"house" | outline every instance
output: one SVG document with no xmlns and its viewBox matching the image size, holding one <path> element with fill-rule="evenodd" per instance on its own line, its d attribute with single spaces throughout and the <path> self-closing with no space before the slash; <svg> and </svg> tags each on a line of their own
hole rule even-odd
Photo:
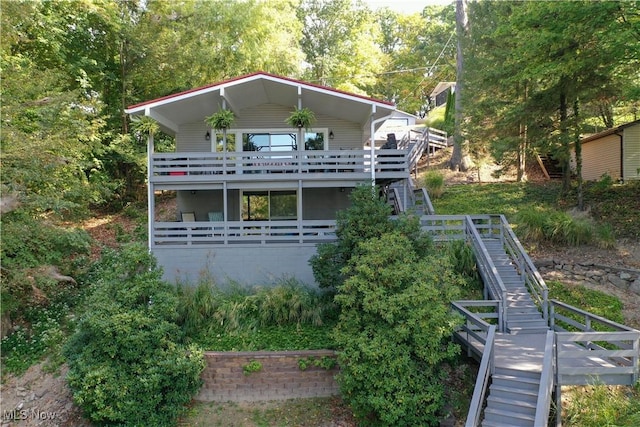
<svg viewBox="0 0 640 427">
<path fill-rule="evenodd" d="M 636 120 L 586 137 L 581 140 L 582 148 L 582 175 L 584 180 L 599 180 L 605 173 L 615 180 L 626 181 L 640 179 L 640 120 Z M 575 170 L 575 154 L 573 154 L 572 166 Z"/>
<path fill-rule="evenodd" d="M 430 99 L 433 103 L 433 108 L 446 104 L 448 96 L 450 92 L 455 92 L 455 82 L 439 82 L 433 90 L 429 96 Z"/>
<path fill-rule="evenodd" d="M 408 144 L 392 145 L 370 139 L 384 122 L 391 119 L 409 125 L 415 124 L 416 117 L 399 111 L 390 103 L 280 76 L 259 72 L 130 106 L 125 112 L 133 116 L 148 116 L 156 120 L 163 131 L 175 137 L 175 152 L 155 153 L 153 135 L 148 138 L 148 246 L 164 269 L 165 279 L 195 281 L 203 272 L 221 283 L 230 279 L 243 283 L 259 283 L 285 276 L 294 276 L 307 283 L 315 283 L 308 260 L 316 251 L 316 244 L 335 240 L 336 212 L 349 206 L 349 192 L 358 185 L 375 183 L 383 187 L 392 183 L 408 185 L 410 154 Z M 231 110 L 235 116 L 232 125 L 224 132 L 208 127 L 204 118 L 222 109 Z M 174 219 L 160 218 L 156 210 L 158 194 L 175 193 L 177 207 Z M 308 107 L 314 114 L 316 119 L 310 128 L 293 128 L 286 122 L 293 110 Z"/>
</svg>

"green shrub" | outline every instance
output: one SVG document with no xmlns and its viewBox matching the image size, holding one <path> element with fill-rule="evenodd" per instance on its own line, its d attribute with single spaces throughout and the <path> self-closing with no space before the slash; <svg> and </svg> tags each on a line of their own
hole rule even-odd
<svg viewBox="0 0 640 427">
<path fill-rule="evenodd" d="M 452 270 L 445 257 L 425 256 L 414 249 L 411 240 L 397 231 L 363 242 L 357 255 L 353 257 L 348 267 L 349 276 L 339 288 L 335 298 L 342 311 L 335 332 L 341 369 L 338 380 L 343 398 L 361 421 L 377 425 L 429 425 L 435 423 L 444 404 L 444 389 L 440 367 L 441 363 L 455 356 L 459 349 L 449 338 L 460 320 L 450 311 L 449 303 L 456 298 L 460 279 Z"/>
<path fill-rule="evenodd" d="M 120 252 L 109 251 L 89 276 L 94 279 L 85 314 L 80 318 L 77 330 L 65 347 L 64 352 L 70 368 L 67 379 L 75 401 L 89 419 L 96 423 L 117 425 L 162 426 L 175 425 L 176 420 L 201 384 L 200 374 L 204 367 L 203 353 L 193 346 L 188 347 L 182 344 L 182 334 L 177 323 L 177 299 L 172 287 L 161 280 L 161 271 L 156 268 L 155 261 L 143 246 L 125 246 Z"/>
<path fill-rule="evenodd" d="M 551 240 L 559 244 L 565 244 L 569 246 L 578 246 L 589 243 L 593 240 L 593 223 L 589 219 L 582 217 L 574 217 L 566 213 L 557 213 L 551 217 L 552 221 L 551 228 Z"/>
<path fill-rule="evenodd" d="M 548 220 L 549 214 L 546 210 L 530 208 L 528 209 L 524 209 L 518 212 L 516 222 L 517 220 L 517 226 L 516 230 L 519 237 L 524 240 L 539 242 L 543 241 L 547 238 L 548 234 L 547 230 L 548 226 Z"/>
<path fill-rule="evenodd" d="M 609 224 L 606 223 L 596 226 L 595 231 L 595 237 L 596 245 L 601 248 L 606 249 L 610 249 L 616 247 L 616 240 L 615 233 L 613 227 Z"/>
<path fill-rule="evenodd" d="M 431 170 L 427 171 L 424 177 L 424 185 L 430 197 L 436 199 L 441 197 L 444 191 L 444 176 L 438 171 Z"/>
<path fill-rule="evenodd" d="M 431 248 L 432 242 L 428 237 L 420 232 L 419 221 L 416 217 L 401 216 L 395 221 L 390 220 L 391 208 L 379 195 L 379 190 L 364 185 L 356 188 L 350 195 L 351 206 L 347 209 L 337 212 L 337 225 L 336 232 L 337 242 L 318 245 L 317 254 L 310 259 L 310 264 L 316 281 L 321 288 L 336 289 L 345 279 L 344 270 L 350 259 L 360 252 L 359 244 L 371 238 L 379 237 L 393 230 L 397 230 L 410 239 L 415 248 L 419 248 L 423 253 Z"/>
</svg>

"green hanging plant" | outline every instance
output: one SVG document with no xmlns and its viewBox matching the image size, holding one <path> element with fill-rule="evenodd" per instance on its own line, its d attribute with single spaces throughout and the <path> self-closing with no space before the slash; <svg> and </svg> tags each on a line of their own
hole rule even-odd
<svg viewBox="0 0 640 427">
<path fill-rule="evenodd" d="M 232 124 L 235 119 L 235 114 L 230 110 L 224 109 L 220 109 L 212 115 L 205 118 L 205 122 L 213 129 L 218 130 L 225 130 L 231 127 Z"/>
<path fill-rule="evenodd" d="M 309 129 L 311 125 L 315 120 L 315 114 L 310 109 L 306 108 L 298 108 L 294 106 L 294 110 L 289 117 L 285 120 L 287 124 L 293 127 Z"/>
</svg>

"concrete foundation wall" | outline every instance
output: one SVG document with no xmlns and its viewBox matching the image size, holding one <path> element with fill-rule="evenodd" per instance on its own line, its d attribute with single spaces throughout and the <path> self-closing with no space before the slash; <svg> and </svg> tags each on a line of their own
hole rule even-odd
<svg viewBox="0 0 640 427">
<path fill-rule="evenodd" d="M 327 350 L 316 350 L 314 351 L 255 352 L 205 352 L 206 367 L 202 375 L 204 383 L 196 399 L 207 402 L 239 402 L 273 400 L 281 400 L 295 398 L 326 397 L 339 394 L 339 389 L 334 377 L 338 370 L 337 365 L 329 370 L 311 363 L 303 370 L 299 367 L 299 360 L 320 360 L 324 357 L 335 358 L 335 352 Z M 260 367 L 259 371 L 245 373 L 243 368 L 253 362 Z"/>
<path fill-rule="evenodd" d="M 197 283 L 199 277 L 204 274 L 210 276 L 220 285 L 227 283 L 230 279 L 245 285 L 271 284 L 283 277 L 294 277 L 308 285 L 315 285 L 312 271 L 308 262 L 311 256 L 316 253 L 316 246 L 312 244 L 305 245 L 294 244 L 273 246 L 267 245 L 241 246 L 235 246 L 216 248 L 196 248 L 192 246 L 184 249 L 154 247 L 153 253 L 164 270 L 164 278 L 172 283 L 178 280 L 182 282 Z"/>
</svg>

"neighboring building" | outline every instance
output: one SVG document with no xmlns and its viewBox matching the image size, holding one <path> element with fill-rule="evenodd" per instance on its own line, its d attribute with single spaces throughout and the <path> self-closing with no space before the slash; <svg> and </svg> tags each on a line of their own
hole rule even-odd
<svg viewBox="0 0 640 427">
<path fill-rule="evenodd" d="M 439 82 L 433 90 L 429 96 L 433 103 L 433 108 L 446 104 L 448 95 L 451 91 L 455 92 L 455 82 Z"/>
<path fill-rule="evenodd" d="M 415 152 L 411 157 L 408 143 L 396 149 L 380 140 L 372 146 L 370 139 L 384 122 L 390 119 L 409 125 L 415 124 L 415 116 L 399 111 L 390 103 L 265 73 L 256 73 L 131 106 L 125 111 L 132 116 L 145 115 L 156 119 L 163 131 L 175 137 L 176 153 L 155 153 L 153 138 L 149 138 L 148 178 L 149 196 L 149 247 L 163 268 L 167 279 L 195 281 L 203 272 L 220 282 L 230 279 L 243 283 L 262 283 L 284 276 L 294 276 L 308 283 L 314 282 L 308 260 L 315 253 L 317 243 L 334 241 L 336 212 L 349 206 L 349 192 L 358 185 L 376 183 L 382 187 L 392 183 L 409 185 L 410 162 L 415 162 Z M 176 191 L 177 212 L 173 221 L 161 220 L 156 213 L 156 197 L 162 189 Z M 223 135 L 205 125 L 205 119 L 220 109 L 231 109 L 236 118 L 223 141 Z M 291 128 L 285 121 L 296 107 L 307 107 L 315 113 L 316 120 L 310 129 Z"/>
<path fill-rule="evenodd" d="M 581 139 L 582 149 L 582 175 L 584 180 L 599 180 L 603 175 L 607 174 L 615 180 L 627 181 L 640 179 L 640 119 Z M 575 153 L 573 153 L 572 166 L 575 170 Z"/>
</svg>

